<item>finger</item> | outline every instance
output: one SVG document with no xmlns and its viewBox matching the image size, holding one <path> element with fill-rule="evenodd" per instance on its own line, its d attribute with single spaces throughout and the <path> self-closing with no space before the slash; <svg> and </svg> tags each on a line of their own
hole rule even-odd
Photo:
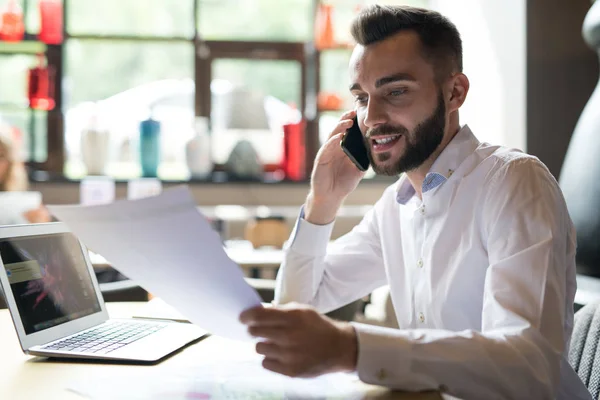
<svg viewBox="0 0 600 400">
<path fill-rule="evenodd" d="M 340 116 L 340 120 L 348 119 L 352 119 L 356 115 L 356 111 L 354 110 L 350 110 L 348 111 L 347 111 Z"/>
<path fill-rule="evenodd" d="M 273 359 L 279 360 L 281 361 L 286 358 L 287 351 L 283 348 L 277 344 L 272 342 L 259 342 L 256 346 L 256 353 L 263 355 L 268 358 Z"/>
<path fill-rule="evenodd" d="M 272 308 L 257 307 L 244 311 L 240 316 L 240 321 L 244 324 L 251 326 L 287 326 L 292 322 L 290 316 L 286 311 L 274 307 Z"/>
<path fill-rule="evenodd" d="M 280 345 L 286 345 L 290 344 L 290 331 L 285 329 L 269 327 L 255 326 L 251 326 L 248 328 L 248 332 L 251 336 L 259 338 L 266 339 L 271 342 Z"/>
<path fill-rule="evenodd" d="M 330 137 L 326 143 L 330 143 L 335 144 L 336 142 L 339 146 L 339 144 L 346 133 L 344 132 L 339 133 Z"/>
<path fill-rule="evenodd" d="M 248 324 L 258 318 L 260 318 L 262 308 L 264 308 L 262 306 L 259 306 L 248 309 L 247 309 L 242 312 L 239 317 L 240 322 L 244 324 Z"/>
<path fill-rule="evenodd" d="M 329 135 L 328 139 L 329 139 L 334 136 L 341 133 L 344 133 L 352 126 L 354 122 L 352 119 L 343 119 L 345 120 L 340 120 L 332 131 Z"/>
<path fill-rule="evenodd" d="M 294 372 L 291 366 L 280 361 L 276 359 L 265 358 L 262 363 L 263 368 L 267 369 L 267 370 L 288 376 L 293 377 L 298 376 Z"/>
</svg>

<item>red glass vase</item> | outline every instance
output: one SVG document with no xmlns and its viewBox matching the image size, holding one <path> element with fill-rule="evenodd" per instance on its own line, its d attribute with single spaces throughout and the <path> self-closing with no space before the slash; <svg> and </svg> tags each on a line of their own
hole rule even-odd
<svg viewBox="0 0 600 400">
<path fill-rule="evenodd" d="M 11 0 L 2 14 L 0 26 L 0 40 L 14 42 L 23 40 L 24 35 L 24 31 L 23 14 L 21 6 L 15 0 Z"/>
<path fill-rule="evenodd" d="M 44 58 L 41 54 L 38 58 L 38 65 L 28 70 L 28 93 L 29 105 L 32 109 L 50 111 L 55 107 L 54 92 L 54 83 L 55 71 L 52 66 L 45 65 Z"/>
<path fill-rule="evenodd" d="M 315 35 L 315 47 L 320 50 L 334 47 L 335 43 L 334 35 L 333 16 L 333 6 L 329 4 L 324 4 L 320 3 L 318 7 L 315 26 L 316 30 Z"/>
<path fill-rule="evenodd" d="M 287 124 L 283 126 L 284 134 L 284 147 L 282 167 L 286 179 L 297 181 L 299 180 L 303 180 L 305 176 L 305 154 L 304 135 L 305 125 L 304 121 L 296 123 Z"/>
<path fill-rule="evenodd" d="M 40 0 L 39 4 L 40 16 L 40 27 L 39 40 L 47 44 L 60 44 L 63 39 L 63 13 L 62 2 L 59 0 Z"/>
</svg>

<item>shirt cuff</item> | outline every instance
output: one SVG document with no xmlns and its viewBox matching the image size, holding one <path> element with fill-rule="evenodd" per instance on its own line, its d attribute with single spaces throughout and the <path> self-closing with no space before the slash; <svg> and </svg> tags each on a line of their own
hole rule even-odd
<svg viewBox="0 0 600 400">
<path fill-rule="evenodd" d="M 401 386 L 401 382 L 405 381 L 410 374 L 410 366 L 411 362 L 410 352 L 411 344 L 409 340 L 399 337 L 397 329 L 382 327 L 352 322 L 351 323 L 355 330 L 358 344 L 358 354 L 356 370 L 361 381 L 366 383 L 390 387 Z"/>
<path fill-rule="evenodd" d="M 304 219 L 304 206 L 302 206 L 300 213 L 290 237 L 288 249 L 297 253 L 314 256 L 324 256 L 326 253 L 328 244 L 330 240 L 334 224 L 334 221 L 326 225 L 316 225 L 309 222 Z"/>
</svg>

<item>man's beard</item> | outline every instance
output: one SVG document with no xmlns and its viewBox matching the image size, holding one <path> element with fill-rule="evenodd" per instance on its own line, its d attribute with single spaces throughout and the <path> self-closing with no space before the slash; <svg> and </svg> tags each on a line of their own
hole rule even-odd
<svg viewBox="0 0 600 400">
<path fill-rule="evenodd" d="M 441 92 L 438 97 L 438 105 L 430 117 L 419 123 L 412 133 L 402 126 L 382 125 L 369 130 L 364 138 L 370 163 L 375 173 L 382 175 L 392 176 L 416 169 L 424 163 L 435 151 L 442 141 L 445 129 L 445 103 Z M 382 135 L 392 135 L 395 134 L 400 134 L 404 136 L 405 144 L 405 151 L 393 165 L 385 165 L 377 164 L 389 160 L 391 156 L 391 152 L 386 152 L 375 155 L 372 154 L 371 141 L 371 137 Z"/>
</svg>

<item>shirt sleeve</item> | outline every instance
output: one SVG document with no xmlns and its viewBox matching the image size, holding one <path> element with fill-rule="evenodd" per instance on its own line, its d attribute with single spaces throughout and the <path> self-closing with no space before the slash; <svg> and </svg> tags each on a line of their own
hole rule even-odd
<svg viewBox="0 0 600 400">
<path fill-rule="evenodd" d="M 481 204 L 481 231 L 487 246 L 489 261 L 485 280 L 482 329 L 457 332 L 442 330 L 398 330 L 355 324 L 359 347 L 357 370 L 362 381 L 407 390 L 441 389 L 458 398 L 496 399 L 554 399 L 560 378 L 560 368 L 569 368 L 563 353 L 567 342 L 569 320 L 573 314 L 566 308 L 573 303 L 574 289 L 567 284 L 574 274 L 574 232 L 558 185 L 544 166 L 534 158 L 511 162 L 499 168 L 490 179 Z"/>
<path fill-rule="evenodd" d="M 311 305 L 323 312 L 328 312 L 350 303 L 370 293 L 375 289 L 386 284 L 386 275 L 384 269 L 376 217 L 377 205 L 366 213 L 361 222 L 348 233 L 329 244 L 334 222 L 327 225 L 314 225 L 303 219 L 303 208 L 285 250 L 285 256 L 277 277 L 275 302 L 281 304 L 293 301 Z"/>
</svg>

